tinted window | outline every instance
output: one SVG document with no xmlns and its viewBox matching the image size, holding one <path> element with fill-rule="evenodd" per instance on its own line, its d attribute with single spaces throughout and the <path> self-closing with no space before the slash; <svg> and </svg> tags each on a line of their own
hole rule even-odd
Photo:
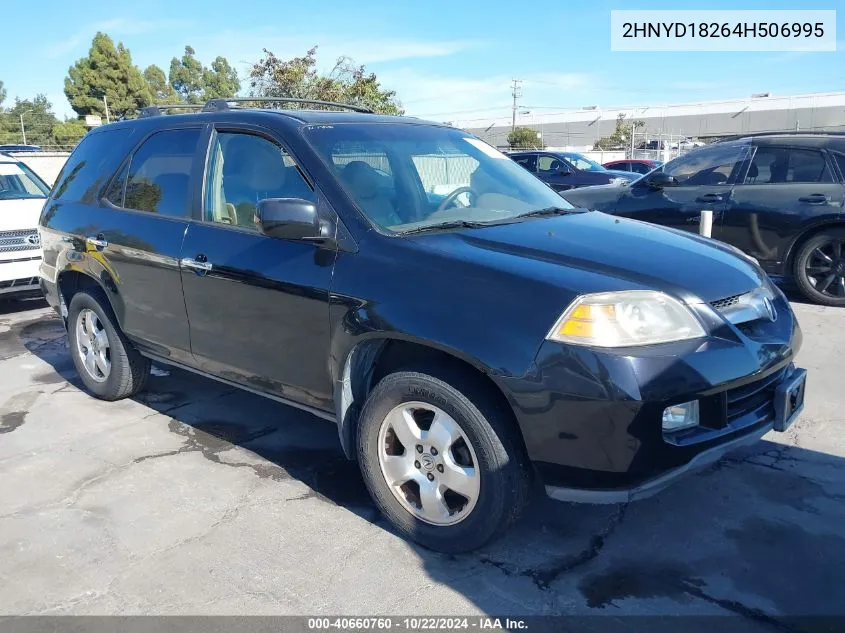
<svg viewBox="0 0 845 633">
<path fill-rule="evenodd" d="M 532 155 L 527 156 L 519 156 L 514 158 L 515 162 L 526 169 L 533 172 L 536 168 L 536 157 Z"/>
<path fill-rule="evenodd" d="M 207 177 L 204 216 L 207 221 L 240 226 L 257 230 L 256 215 L 258 201 L 268 198 L 299 198 L 315 201 L 315 195 L 286 151 L 274 142 L 255 135 L 228 132 L 216 134 L 212 145 Z"/>
<path fill-rule="evenodd" d="M 120 207 L 124 207 L 124 197 L 126 180 L 129 169 L 129 163 L 127 161 L 104 195 L 105 198 L 114 205 Z"/>
<path fill-rule="evenodd" d="M 188 208 L 190 177 L 195 153 L 200 135 L 200 129 L 184 129 L 158 132 L 145 141 L 132 157 L 124 197 L 124 208 L 152 212 L 175 217 L 183 217 L 188 215 Z"/>
<path fill-rule="evenodd" d="M 102 189 L 124 158 L 131 142 L 132 130 L 124 127 L 124 129 L 106 130 L 89 133 L 81 140 L 66 162 L 57 179 L 53 194 L 55 199 L 69 201 L 81 201 L 89 203 L 97 201 L 102 194 Z"/>
<path fill-rule="evenodd" d="M 833 155 L 838 165 L 841 177 L 845 180 L 845 154 L 834 153 Z"/>
<path fill-rule="evenodd" d="M 747 153 L 747 145 L 718 145 L 710 148 L 690 151 L 686 154 L 666 163 L 663 169 L 665 173 L 673 177 L 682 185 L 717 185 L 726 184 L 730 181 L 732 173 L 744 159 Z"/>
<path fill-rule="evenodd" d="M 651 169 L 649 166 L 643 163 L 638 163 L 634 162 L 629 164 L 630 166 L 630 170 L 637 173 L 642 174 L 648 173 Z"/>
<path fill-rule="evenodd" d="M 746 175 L 745 184 L 780 183 L 831 183 L 833 179 L 822 153 L 818 151 L 777 147 L 758 147 Z"/>
</svg>

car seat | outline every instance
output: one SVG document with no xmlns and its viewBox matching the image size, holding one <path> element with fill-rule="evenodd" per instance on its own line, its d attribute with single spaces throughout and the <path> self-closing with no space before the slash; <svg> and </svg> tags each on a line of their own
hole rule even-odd
<svg viewBox="0 0 845 633">
<path fill-rule="evenodd" d="M 374 168 L 364 161 L 357 160 L 347 163 L 341 173 L 341 177 L 366 215 L 379 225 L 389 227 L 403 223 L 389 199 L 378 191 L 378 175 Z"/>
</svg>

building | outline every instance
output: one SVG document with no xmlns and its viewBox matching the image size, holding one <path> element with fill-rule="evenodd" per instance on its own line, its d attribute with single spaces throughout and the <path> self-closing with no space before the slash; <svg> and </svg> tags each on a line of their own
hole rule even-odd
<svg viewBox="0 0 845 633">
<path fill-rule="evenodd" d="M 537 130 L 546 146 L 581 150 L 592 148 L 596 140 L 613 132 L 619 113 L 624 114 L 627 120 L 642 120 L 646 125 L 639 130 L 635 140 L 639 142 L 660 139 L 676 143 L 683 138 L 698 138 L 704 140 L 744 133 L 776 131 L 845 131 L 845 92 L 824 93 L 788 96 L 775 96 L 765 93 L 741 99 L 655 106 L 605 108 L 598 106 L 551 112 L 519 111 L 516 125 Z M 453 126 L 465 129 L 495 146 L 503 147 L 507 145 L 507 136 L 511 129 L 511 117 L 450 121 Z"/>
</svg>

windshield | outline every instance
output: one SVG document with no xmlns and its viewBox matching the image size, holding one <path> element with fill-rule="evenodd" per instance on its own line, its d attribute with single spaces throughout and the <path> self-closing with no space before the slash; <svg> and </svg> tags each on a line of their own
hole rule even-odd
<svg viewBox="0 0 845 633">
<path fill-rule="evenodd" d="M 562 156 L 573 165 L 576 169 L 584 171 L 608 171 L 602 165 L 579 154 L 575 153 L 563 153 Z"/>
<path fill-rule="evenodd" d="M 526 214 L 553 207 L 567 209 L 574 208 L 549 187 L 505 155 L 487 144 L 458 129 L 396 122 L 379 123 L 320 125 L 307 127 L 306 134 L 311 144 L 349 194 L 363 214 L 380 227 L 396 233 L 418 230 L 448 222 L 491 223 L 505 222 Z"/>
<path fill-rule="evenodd" d="M 49 188 L 27 167 L 21 163 L 5 162 L 0 162 L 0 200 L 36 198 L 46 197 L 49 193 Z"/>
</svg>

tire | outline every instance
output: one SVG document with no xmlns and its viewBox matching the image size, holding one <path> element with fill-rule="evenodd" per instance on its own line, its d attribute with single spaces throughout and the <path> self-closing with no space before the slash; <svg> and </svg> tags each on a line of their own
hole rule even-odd
<svg viewBox="0 0 845 633">
<path fill-rule="evenodd" d="M 73 296 L 68 311 L 68 335 L 72 359 L 79 375 L 89 393 L 102 400 L 113 401 L 129 397 L 141 391 L 145 386 L 150 373 L 151 364 L 150 360 L 142 356 L 115 325 L 116 320 L 111 309 L 102 293 L 96 290 L 81 290 Z M 106 346 L 102 344 L 103 336 L 108 344 L 108 352 L 103 354 L 110 363 L 108 372 L 103 374 L 99 364 L 95 366 L 96 377 L 86 365 L 83 350 L 89 345 L 84 328 L 80 329 L 80 320 L 89 317 L 91 312 L 96 318 L 95 332 L 103 332 L 96 336 L 100 350 Z"/>
<path fill-rule="evenodd" d="M 358 459 L 367 488 L 382 513 L 401 534 L 427 548 L 444 553 L 460 553 L 475 550 L 502 533 L 514 523 L 526 505 L 531 488 L 532 472 L 511 413 L 487 389 L 460 371 L 448 376 L 448 382 L 431 374 L 435 372 L 401 371 L 385 376 L 371 392 L 364 405 L 359 422 L 357 437 Z M 462 438 L 443 454 L 433 457 L 443 461 L 427 473 L 430 464 L 417 462 L 414 470 L 409 466 L 414 478 L 429 487 L 423 477 L 438 476 L 430 485 L 443 492 L 443 502 L 453 504 L 463 498 L 443 487 L 443 478 L 453 470 L 440 470 L 444 463 L 458 461 L 459 455 L 464 466 L 471 462 L 474 467 L 463 470 L 479 475 L 478 491 L 473 502 L 467 502 L 450 516 L 440 516 L 437 520 L 458 521 L 450 524 L 434 524 L 418 515 L 423 511 L 421 503 L 415 514 L 408 499 L 423 495 L 418 484 L 409 482 L 404 489 L 389 485 L 378 451 L 397 445 L 392 426 L 384 433 L 388 415 L 398 410 L 403 411 L 408 403 L 422 404 L 423 409 L 415 409 L 415 416 L 428 406 L 443 413 L 457 425 Z M 433 421 L 422 441 L 425 452 L 417 453 L 417 446 L 403 446 L 400 458 L 408 460 L 404 451 L 411 451 L 415 459 L 432 459 L 435 429 Z"/>
<path fill-rule="evenodd" d="M 814 303 L 830 306 L 845 307 L 845 229 L 833 229 L 811 237 L 798 248 L 793 264 L 793 274 L 797 287 L 803 296 Z M 812 276 L 811 271 L 823 271 L 828 268 L 830 273 L 822 272 Z M 833 279 L 827 287 L 821 288 L 831 277 Z M 840 254 L 839 258 L 834 257 L 836 252 Z M 838 290 L 841 295 L 834 294 Z M 832 263 L 826 260 L 833 259 Z"/>
</svg>

